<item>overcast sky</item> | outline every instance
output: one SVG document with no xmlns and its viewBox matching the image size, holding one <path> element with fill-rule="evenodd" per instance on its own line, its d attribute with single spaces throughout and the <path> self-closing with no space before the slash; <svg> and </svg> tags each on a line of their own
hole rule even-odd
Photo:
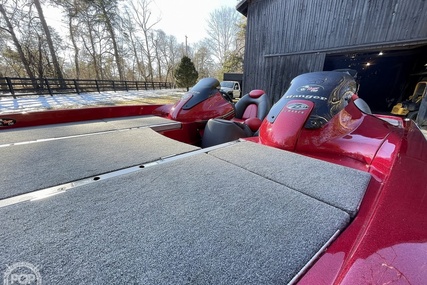
<svg viewBox="0 0 427 285">
<path fill-rule="evenodd" d="M 189 44 L 197 42 L 208 36 L 205 31 L 207 27 L 206 23 L 210 13 L 222 7 L 231 7 L 235 8 L 239 2 L 235 0 L 152 0 L 150 7 L 152 14 L 152 22 L 160 18 L 160 22 L 153 27 L 155 29 L 162 29 L 168 35 L 174 35 L 180 43 L 185 41 L 185 37 L 187 34 Z M 56 28 L 59 33 L 62 29 L 67 32 L 67 25 L 60 20 L 62 16 L 58 9 L 51 7 L 44 7 L 44 11 L 45 17 L 49 25 Z"/>
<path fill-rule="evenodd" d="M 154 16 L 157 11 L 161 17 L 161 21 L 154 27 L 164 30 L 166 34 L 176 36 L 178 42 L 185 42 L 185 35 L 188 35 L 188 43 L 194 43 L 208 36 L 205 31 L 207 27 L 206 22 L 208 19 L 211 12 L 224 6 L 235 8 L 238 3 L 236 0 L 153 0 L 151 8 Z"/>
</svg>

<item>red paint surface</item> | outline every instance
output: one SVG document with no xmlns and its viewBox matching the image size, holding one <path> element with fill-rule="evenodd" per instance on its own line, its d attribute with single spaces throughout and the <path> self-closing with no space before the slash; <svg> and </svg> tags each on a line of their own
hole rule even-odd
<svg viewBox="0 0 427 285">
<path fill-rule="evenodd" d="M 310 130 L 302 128 L 307 114 L 293 114 L 302 116 L 291 119 L 288 114 L 280 114 L 273 125 L 264 120 L 260 137 L 246 138 L 245 140 L 263 143 L 262 136 L 269 136 L 275 147 L 292 149 L 296 152 L 338 164 L 369 172 L 372 177 L 358 214 L 350 224 L 326 250 L 301 279 L 298 284 L 427 284 L 427 141 L 412 121 L 405 121 L 400 118 L 362 114 L 353 104 L 349 104 L 339 115 L 335 117 L 321 130 Z M 1 129 L 70 122 L 129 116 L 170 113 L 171 106 L 146 105 L 148 106 L 117 106 L 11 114 L 6 117 L 16 120 L 16 124 L 11 127 L 2 127 Z M 186 120 L 193 120 L 198 122 L 184 122 L 181 129 L 164 132 L 166 136 L 188 143 L 197 144 L 204 126 L 203 120 L 216 113 L 211 111 L 209 106 L 201 106 L 195 109 L 195 114 L 182 114 Z M 391 125 L 380 118 L 395 120 L 397 126 Z M 221 101 L 214 98 L 212 103 Z"/>
<path fill-rule="evenodd" d="M 377 178 L 372 180 L 362 203 L 359 213 L 350 225 L 327 250 L 298 284 L 427 284 L 427 189 L 426 185 L 427 171 L 427 142 L 412 121 L 404 124 L 403 128 L 389 135 L 374 158 L 369 170 Z"/>
<path fill-rule="evenodd" d="M 226 100 L 218 91 L 214 95 L 196 105 L 190 109 L 182 109 L 189 99 L 190 101 L 192 95 L 184 97 L 173 106 L 170 111 L 169 116 L 170 119 L 179 121 L 184 122 L 191 122 L 206 121 L 212 118 L 216 118 L 231 119 L 234 115 L 234 109 L 233 105 Z"/>
<path fill-rule="evenodd" d="M 6 117 L 16 120 L 16 123 L 12 126 L 8 126 L 0 127 L 0 131 L 3 129 L 7 129 L 42 125 L 63 123 L 83 121 L 104 119 L 109 118 L 144 115 L 151 115 L 155 109 L 159 108 L 161 105 L 129 105 L 125 106 L 121 106 L 97 107 L 73 109 L 66 109 L 54 110 L 9 114 Z"/>
<path fill-rule="evenodd" d="M 304 125 L 310 114 L 310 113 L 314 106 L 313 102 L 305 100 L 293 100 L 288 102 L 279 114 L 278 114 L 273 123 L 265 119 L 261 125 L 260 130 L 260 142 L 263 144 L 274 147 L 290 151 L 294 151 Z M 298 103 L 304 104 L 308 107 L 307 109 L 295 110 L 287 107 L 293 104 L 300 104 Z"/>
<path fill-rule="evenodd" d="M 375 116 L 362 113 L 351 101 L 348 106 L 320 129 L 304 129 L 304 116 L 291 115 L 281 112 L 273 123 L 264 121 L 260 131 L 259 143 L 291 151 L 368 172 L 373 176 L 367 189 L 358 214 L 350 224 L 327 249 L 302 278 L 298 284 L 408 284 L 427 284 L 427 141 L 413 122 L 390 116 Z M 391 124 L 380 118 L 391 120 L 395 123 Z M 247 139 L 256 143 L 256 139 Z"/>
<path fill-rule="evenodd" d="M 332 244 L 300 281 L 299 284 L 427 284 L 427 141 L 412 121 L 406 122 L 399 118 L 394 118 L 399 126 L 394 126 L 372 115 L 358 114 L 351 103 L 340 116 L 335 117 L 323 130 L 302 130 L 297 141 L 296 152 L 371 173 L 372 179 L 361 205 L 360 211 L 350 225 Z"/>
</svg>

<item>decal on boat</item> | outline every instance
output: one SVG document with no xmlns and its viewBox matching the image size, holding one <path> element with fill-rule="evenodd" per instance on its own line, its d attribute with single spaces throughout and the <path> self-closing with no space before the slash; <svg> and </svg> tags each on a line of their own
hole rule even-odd
<svg viewBox="0 0 427 285">
<path fill-rule="evenodd" d="M 305 110 L 309 108 L 309 106 L 303 103 L 293 103 L 289 104 L 285 107 L 291 110 L 300 111 Z"/>
<path fill-rule="evenodd" d="M 13 119 L 5 118 L 0 118 L 0 126 L 11 126 L 15 124 L 17 122 Z"/>
<path fill-rule="evenodd" d="M 315 99 L 323 101 L 327 101 L 329 99 L 327 98 L 322 96 L 310 95 L 306 95 L 302 94 L 300 95 L 286 95 L 285 97 L 286 99 L 290 99 L 295 98 L 295 99 L 299 98 L 304 99 Z"/>
<path fill-rule="evenodd" d="M 319 85 L 305 85 L 303 86 L 302 86 L 296 89 L 299 92 L 306 92 L 304 91 L 312 92 L 314 93 L 319 91 L 324 89 L 323 88 L 323 87 Z"/>
</svg>

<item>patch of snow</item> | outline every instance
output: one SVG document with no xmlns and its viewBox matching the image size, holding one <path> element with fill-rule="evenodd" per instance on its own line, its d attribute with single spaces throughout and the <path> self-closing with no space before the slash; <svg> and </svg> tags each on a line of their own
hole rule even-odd
<svg viewBox="0 0 427 285">
<path fill-rule="evenodd" d="M 183 89 L 161 89 L 161 90 L 117 91 L 118 92 L 110 91 L 97 93 L 97 92 L 74 94 L 56 94 L 53 96 L 48 95 L 34 96 L 19 97 L 15 99 L 7 97 L 0 97 L 0 114 L 14 113 L 19 112 L 28 112 L 55 109 L 65 109 L 85 107 L 89 106 L 110 105 L 135 104 L 162 104 L 173 103 L 179 100 L 185 92 Z"/>
</svg>

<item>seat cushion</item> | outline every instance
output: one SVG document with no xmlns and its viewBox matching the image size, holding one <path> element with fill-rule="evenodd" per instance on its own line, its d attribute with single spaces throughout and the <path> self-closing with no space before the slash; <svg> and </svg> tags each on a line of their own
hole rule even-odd
<svg viewBox="0 0 427 285">
<path fill-rule="evenodd" d="M 263 120 L 269 111 L 270 105 L 268 98 L 264 91 L 261 90 L 253 90 L 248 94 L 244 95 L 235 105 L 236 112 L 235 116 L 236 118 L 245 120 L 252 117 L 256 117 Z M 261 92 L 262 91 L 262 95 Z"/>
<path fill-rule="evenodd" d="M 243 114 L 242 119 L 245 120 L 249 118 L 257 117 L 258 106 L 255 104 L 249 104 L 246 108 Z"/>
</svg>

